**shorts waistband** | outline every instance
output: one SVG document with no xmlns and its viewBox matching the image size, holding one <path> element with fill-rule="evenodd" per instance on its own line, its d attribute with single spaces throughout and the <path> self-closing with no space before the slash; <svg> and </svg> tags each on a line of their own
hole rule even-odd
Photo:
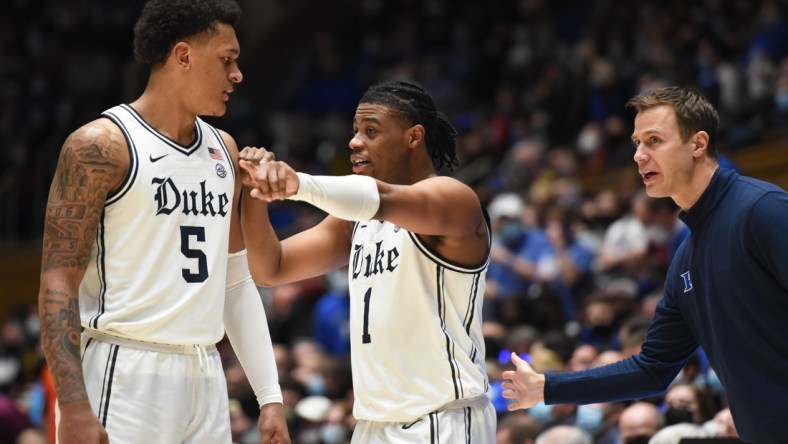
<svg viewBox="0 0 788 444">
<path fill-rule="evenodd" d="M 472 398 L 468 398 L 460 399 L 445 404 L 438 409 L 438 411 L 441 411 L 459 409 L 476 406 L 483 405 L 490 402 L 486 394 L 481 394 Z"/>
<path fill-rule="evenodd" d="M 215 344 L 204 345 L 196 344 L 168 344 L 137 340 L 122 337 L 96 330 L 85 328 L 81 333 L 86 337 L 100 341 L 122 346 L 141 350 L 181 354 L 191 354 L 200 355 L 217 351 Z"/>
</svg>

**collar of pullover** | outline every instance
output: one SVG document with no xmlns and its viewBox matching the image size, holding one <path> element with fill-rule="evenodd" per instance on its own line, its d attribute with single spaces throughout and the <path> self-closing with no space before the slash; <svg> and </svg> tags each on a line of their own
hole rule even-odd
<svg viewBox="0 0 788 444">
<path fill-rule="evenodd" d="M 739 175 L 733 170 L 718 167 L 713 176 L 708 186 L 703 192 L 697 202 L 687 211 L 679 211 L 679 218 L 693 231 L 701 226 L 714 209 L 722 200 L 730 187 Z"/>
</svg>

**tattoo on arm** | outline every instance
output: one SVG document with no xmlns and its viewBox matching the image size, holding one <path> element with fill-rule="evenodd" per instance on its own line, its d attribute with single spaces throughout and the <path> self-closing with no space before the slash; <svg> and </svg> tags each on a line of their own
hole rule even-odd
<svg viewBox="0 0 788 444">
<path fill-rule="evenodd" d="M 87 399 L 80 359 L 80 320 L 78 302 L 76 295 L 70 295 L 63 291 L 48 288 L 43 290 L 41 309 L 42 327 L 41 342 L 49 363 L 59 402 L 63 404 L 70 402 Z"/>
<path fill-rule="evenodd" d="M 61 404 L 87 399 L 80 357 L 81 329 L 78 288 L 90 259 L 99 221 L 103 212 L 107 195 L 120 183 L 128 168 L 127 149 L 115 130 L 109 128 L 110 123 L 97 121 L 73 133 L 64 143 L 50 190 L 45 219 L 42 258 L 42 279 L 39 297 L 39 310 L 41 322 L 41 343 L 55 384 L 58 400 Z"/>
<path fill-rule="evenodd" d="M 106 132 L 89 137 L 86 132 L 72 134 L 66 141 L 62 149 L 58 167 L 52 183 L 46 213 L 42 270 L 64 267 L 84 268 L 88 262 L 96 232 L 96 227 L 102 213 L 105 200 L 107 195 L 125 172 L 123 163 L 118 153 L 122 151 Z"/>
</svg>

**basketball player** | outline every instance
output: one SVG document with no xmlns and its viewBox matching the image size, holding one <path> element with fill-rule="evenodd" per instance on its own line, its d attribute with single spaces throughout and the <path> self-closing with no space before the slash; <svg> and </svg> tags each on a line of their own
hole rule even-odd
<svg viewBox="0 0 788 444">
<path fill-rule="evenodd" d="M 663 297 L 658 305 L 640 353 L 617 363 L 578 372 L 538 374 L 524 361 L 512 355 L 517 370 L 504 372 L 503 396 L 512 400 L 509 410 L 527 408 L 541 401 L 548 403 L 584 404 L 651 397 L 665 391 L 699 345 L 705 351 L 713 368 L 722 381 L 739 436 L 745 441 L 762 444 L 788 442 L 788 376 L 788 261 L 788 193 L 773 184 L 743 176 L 732 170 L 720 167 L 715 144 L 719 120 L 717 112 L 707 100 L 693 91 L 680 87 L 668 87 L 650 91 L 631 99 L 628 104 L 637 110 L 632 138 L 636 146 L 634 156 L 648 195 L 654 197 L 671 197 L 682 210 L 679 216 L 692 232 L 680 246 L 667 273 Z"/>
<path fill-rule="evenodd" d="M 134 30 L 134 49 L 137 60 L 152 67 L 146 91 L 133 103 L 115 106 L 71 134 L 63 145 L 49 197 L 46 216 L 39 304 L 42 327 L 42 345 L 55 382 L 59 412 L 58 435 L 60 443 L 231 443 L 229 408 L 223 369 L 215 346 L 226 332 L 262 407 L 259 423 L 263 443 L 289 443 L 270 338 L 260 297 L 249 274 L 240 222 L 236 212 L 240 187 L 237 146 L 231 137 L 200 120 L 199 115 L 222 116 L 234 85 L 243 79 L 237 63 L 240 48 L 234 30 L 242 12 L 234 1 L 149 0 Z"/>
<path fill-rule="evenodd" d="M 495 411 L 486 394 L 488 387 L 484 360 L 485 352 L 481 328 L 482 299 L 490 245 L 489 225 L 476 194 L 465 184 L 437 173 L 444 163 L 455 164 L 455 131 L 425 90 L 412 82 L 396 81 L 374 85 L 362 96 L 353 121 L 350 160 L 356 175 L 333 177 L 299 174 L 283 162 L 273 162 L 271 153 L 244 148 L 240 166 L 250 175 L 247 184 L 256 188 L 242 205 L 245 218 L 250 213 L 265 213 L 263 201 L 287 198 L 311 203 L 329 214 L 314 227 L 279 242 L 269 222 L 247 237 L 248 245 L 267 245 L 273 254 L 264 254 L 263 248 L 250 248 L 250 268 L 257 283 L 274 286 L 316 276 L 348 264 L 352 372 L 355 402 L 353 412 L 358 421 L 352 443 L 382 443 L 447 442 L 490 443 L 495 441 Z"/>
</svg>

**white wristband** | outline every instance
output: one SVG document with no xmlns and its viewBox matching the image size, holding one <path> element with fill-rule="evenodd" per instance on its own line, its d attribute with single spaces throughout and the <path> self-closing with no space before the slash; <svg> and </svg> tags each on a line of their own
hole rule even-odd
<svg viewBox="0 0 788 444">
<path fill-rule="evenodd" d="M 371 177 L 358 175 L 336 176 L 314 176 L 300 172 L 296 174 L 299 179 L 299 187 L 296 193 L 287 199 L 307 202 L 338 218 L 352 221 L 371 220 L 376 214 L 380 205 L 380 198 L 375 180 Z"/>
</svg>

